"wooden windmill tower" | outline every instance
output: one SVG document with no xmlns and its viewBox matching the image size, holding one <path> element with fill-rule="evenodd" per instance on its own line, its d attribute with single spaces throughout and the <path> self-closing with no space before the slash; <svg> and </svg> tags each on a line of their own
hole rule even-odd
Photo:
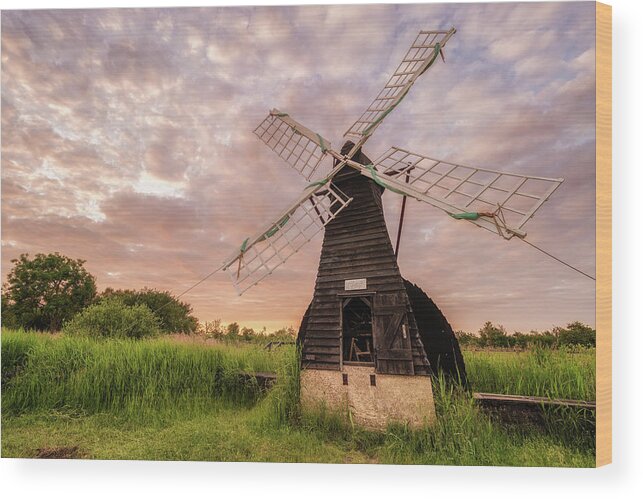
<svg viewBox="0 0 643 499">
<path fill-rule="evenodd" d="M 391 418 L 419 424 L 434 416 L 430 374 L 442 371 L 463 381 L 466 377 L 463 361 L 453 331 L 437 307 L 419 287 L 402 278 L 385 223 L 381 197 L 385 190 L 422 201 L 456 218 L 465 220 L 507 239 L 524 238 L 523 227 L 563 180 L 513 174 L 455 164 L 394 147 L 372 162 L 361 149 L 389 113 L 401 102 L 417 79 L 437 61 L 456 29 L 420 32 L 387 84 L 344 136 L 349 139 L 338 153 L 329 141 L 278 110 L 273 110 L 254 132 L 275 152 L 309 181 L 332 158 L 332 170 L 305 188 L 301 196 L 271 224 L 246 240 L 223 265 L 240 294 L 274 271 L 323 228 L 325 232 L 314 295 L 302 321 L 299 333 L 302 357 L 302 402 L 348 405 L 356 419 L 369 426 L 384 426 Z"/>
</svg>

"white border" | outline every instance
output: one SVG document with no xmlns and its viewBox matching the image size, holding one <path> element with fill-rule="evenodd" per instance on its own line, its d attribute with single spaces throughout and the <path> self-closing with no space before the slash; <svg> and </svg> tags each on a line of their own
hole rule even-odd
<svg viewBox="0 0 643 499">
<path fill-rule="evenodd" d="M 304 498 L 387 497 L 442 497 L 452 499 L 462 497 L 489 498 L 596 497 L 632 497 L 643 490 L 641 469 L 643 413 L 640 364 L 643 353 L 643 320 L 638 312 L 642 297 L 637 285 L 642 279 L 642 208 L 636 192 L 643 182 L 640 141 L 643 130 L 639 118 L 643 109 L 641 98 L 643 86 L 640 52 L 643 42 L 639 19 L 643 17 L 643 2 L 636 0 L 612 0 L 614 44 L 614 178 L 613 212 L 614 304 L 613 344 L 614 358 L 614 464 L 597 470 L 414 466 L 265 464 L 99 461 L 48 461 L 3 459 L 0 463 L 0 491 L 4 497 L 44 497 L 48 499 L 83 497 L 118 499 L 125 497 L 255 497 L 259 499 L 294 497 Z M 2 9 L 50 8 L 198 6 L 203 5 L 279 5 L 323 2 L 282 0 L 278 1 L 207 2 L 94 0 L 53 2 L 3 0 Z M 387 2 L 362 2 L 355 0 L 349 3 L 391 3 Z"/>
</svg>

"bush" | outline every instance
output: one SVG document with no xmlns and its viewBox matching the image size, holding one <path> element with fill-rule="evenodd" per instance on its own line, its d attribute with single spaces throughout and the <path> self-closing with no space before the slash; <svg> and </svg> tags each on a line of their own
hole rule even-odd
<svg viewBox="0 0 643 499">
<path fill-rule="evenodd" d="M 160 333 L 159 320 L 147 306 L 143 305 L 128 306 L 120 299 L 108 299 L 92 305 L 77 315 L 63 327 L 63 333 L 72 336 L 88 336 L 98 338 L 130 338 L 137 339 L 155 336 Z"/>
<path fill-rule="evenodd" d="M 100 300 L 116 298 L 122 300 L 124 304 L 129 306 L 142 305 L 146 306 L 158 316 L 160 331 L 166 333 L 192 333 L 197 330 L 198 320 L 192 315 L 192 307 L 188 304 L 180 301 L 169 292 L 145 288 L 141 290 L 114 290 L 108 287 L 101 295 Z"/>
</svg>

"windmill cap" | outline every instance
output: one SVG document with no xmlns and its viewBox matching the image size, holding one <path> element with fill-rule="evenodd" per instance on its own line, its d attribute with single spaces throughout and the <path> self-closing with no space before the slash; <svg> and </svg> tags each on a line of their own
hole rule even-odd
<svg viewBox="0 0 643 499">
<path fill-rule="evenodd" d="M 351 140 L 349 140 L 345 142 L 341 149 L 341 154 L 345 156 L 346 155 L 350 152 L 355 145 Z"/>
</svg>

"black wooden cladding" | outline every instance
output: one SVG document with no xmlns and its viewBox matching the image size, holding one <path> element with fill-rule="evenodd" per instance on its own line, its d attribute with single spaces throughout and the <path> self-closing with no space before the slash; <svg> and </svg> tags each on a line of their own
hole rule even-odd
<svg viewBox="0 0 643 499">
<path fill-rule="evenodd" d="M 466 385 L 467 379 L 464 361 L 457 339 L 450 324 L 437 306 L 420 287 L 408 281 L 404 280 L 415 319 L 419 327 L 420 337 L 424 346 L 433 374 L 443 373 L 446 377 Z"/>
<path fill-rule="evenodd" d="M 422 290 L 401 277 L 384 219 L 381 196 L 384 189 L 351 168 L 345 167 L 332 181 L 354 201 L 326 226 L 313 300 L 306 311 L 299 331 L 298 342 L 302 349 L 302 363 L 304 367 L 337 370 L 341 369 L 341 314 L 343 298 L 348 295 L 369 294 L 373 304 L 373 338 L 377 372 L 387 374 L 426 375 L 443 371 L 449 376 L 466 382 L 464 364 L 457 340 L 450 326 L 438 308 Z M 346 279 L 367 279 L 367 291 L 347 293 L 344 288 Z M 368 165 L 370 160 L 360 152 L 354 159 Z M 348 150 L 346 145 L 343 150 L 345 155 Z"/>
<path fill-rule="evenodd" d="M 379 373 L 428 375 L 431 370 L 421 342 L 417 325 L 412 314 L 404 282 L 399 271 L 384 219 L 381 196 L 383 189 L 351 168 L 345 167 L 333 180 L 337 187 L 354 200 L 326 228 L 313 300 L 303 319 L 298 340 L 302 348 L 302 361 L 305 367 L 340 370 L 341 364 L 341 312 L 346 280 L 366 278 L 367 282 L 367 293 L 372 293 L 373 307 L 373 340 L 376 356 L 376 369 Z M 371 161 L 360 153 L 355 159 L 365 164 Z"/>
</svg>

